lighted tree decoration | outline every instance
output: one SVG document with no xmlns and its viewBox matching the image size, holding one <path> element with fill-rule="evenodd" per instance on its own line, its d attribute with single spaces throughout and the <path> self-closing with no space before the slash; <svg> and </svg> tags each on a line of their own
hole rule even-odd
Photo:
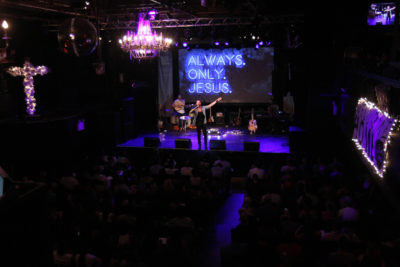
<svg viewBox="0 0 400 267">
<path fill-rule="evenodd" d="M 25 100 L 27 105 L 26 110 L 29 115 L 34 115 L 36 108 L 36 100 L 34 94 L 35 93 L 34 86 L 34 81 L 33 77 L 39 74 L 42 76 L 48 73 L 48 68 L 45 66 L 33 66 L 29 61 L 25 61 L 23 67 L 11 67 L 6 71 L 10 74 L 15 77 L 20 76 L 24 76 L 23 84 L 24 86 L 24 91 L 26 96 Z"/>
</svg>

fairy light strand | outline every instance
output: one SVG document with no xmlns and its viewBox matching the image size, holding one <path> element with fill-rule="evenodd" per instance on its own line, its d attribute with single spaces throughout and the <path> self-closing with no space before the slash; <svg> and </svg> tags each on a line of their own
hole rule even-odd
<svg viewBox="0 0 400 267">
<path fill-rule="evenodd" d="M 35 114 L 36 108 L 36 102 L 34 86 L 34 81 L 33 77 L 39 74 L 42 76 L 48 73 L 48 68 L 45 66 L 39 66 L 35 67 L 27 60 L 22 67 L 11 67 L 6 71 L 10 74 L 15 77 L 20 76 L 24 76 L 23 82 L 25 95 L 26 95 L 25 99 L 26 105 L 26 112 L 31 116 Z"/>
<path fill-rule="evenodd" d="M 383 164 L 381 169 L 379 169 L 375 162 L 368 157 L 368 154 L 365 149 L 360 143 L 358 139 L 354 138 L 352 140 L 355 144 L 356 148 L 359 150 L 366 160 L 374 170 L 377 175 L 382 178 L 383 178 L 386 171 L 386 169 L 388 165 L 388 156 L 387 152 L 388 146 L 390 143 L 391 136 L 394 130 L 394 128 L 397 122 L 397 120 L 393 118 L 385 111 L 383 111 L 377 107 L 374 103 L 369 101 L 365 98 L 360 98 L 358 102 L 358 106 L 359 106 L 363 104 L 370 110 L 374 109 L 375 110 L 379 113 L 384 116 L 389 120 L 393 120 L 391 125 L 390 130 L 386 138 L 385 139 L 383 150 L 384 150 L 384 159 Z"/>
</svg>

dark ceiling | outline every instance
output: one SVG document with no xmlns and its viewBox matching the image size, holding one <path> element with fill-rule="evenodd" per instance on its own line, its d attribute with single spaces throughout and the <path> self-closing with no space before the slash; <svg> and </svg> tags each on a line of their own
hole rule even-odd
<svg viewBox="0 0 400 267">
<path fill-rule="evenodd" d="M 29 20 L 40 20 L 51 26 L 58 26 L 63 19 L 73 16 L 84 16 L 96 22 L 102 30 L 126 29 L 134 27 L 139 13 L 154 9 L 158 11 L 158 17 L 152 23 L 152 28 L 172 28 L 218 26 L 277 24 L 291 24 L 302 23 L 305 9 L 302 4 L 289 5 L 280 1 L 260 0 L 137 0 L 21 0 L 0 0 L 0 16 L 6 18 L 15 18 Z"/>
</svg>

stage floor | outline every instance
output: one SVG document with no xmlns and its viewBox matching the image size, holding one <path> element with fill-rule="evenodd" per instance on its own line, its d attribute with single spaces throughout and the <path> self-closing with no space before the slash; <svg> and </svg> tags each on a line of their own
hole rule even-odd
<svg viewBox="0 0 400 267">
<path fill-rule="evenodd" d="M 289 140 L 288 135 L 280 134 L 282 135 L 272 134 L 263 134 L 249 135 L 247 131 L 233 130 L 224 130 L 213 128 L 209 129 L 208 140 L 225 140 L 227 151 L 244 151 L 244 142 L 260 142 L 260 147 L 259 152 L 264 153 L 289 153 Z M 118 147 L 144 147 L 144 137 L 159 138 L 161 143 L 159 148 L 164 149 L 175 149 L 175 139 L 179 139 L 182 138 L 191 140 L 192 144 L 192 150 L 198 150 L 197 133 L 195 130 L 189 129 L 185 132 L 167 132 L 143 134 L 122 144 L 118 145 Z M 203 136 L 202 138 L 202 149 L 204 149 Z"/>
</svg>

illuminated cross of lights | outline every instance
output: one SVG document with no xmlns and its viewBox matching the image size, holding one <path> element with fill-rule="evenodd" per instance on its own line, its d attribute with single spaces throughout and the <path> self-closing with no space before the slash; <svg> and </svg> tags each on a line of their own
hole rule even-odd
<svg viewBox="0 0 400 267">
<path fill-rule="evenodd" d="M 36 108 L 36 100 L 34 94 L 35 93 L 34 86 L 34 81 L 33 77 L 39 74 L 43 76 L 48 73 L 48 68 L 45 66 L 40 66 L 34 67 L 29 61 L 25 61 L 23 67 L 11 67 L 6 71 L 10 74 L 15 77 L 20 76 L 24 76 L 23 83 L 24 87 L 24 91 L 26 96 L 25 100 L 27 105 L 26 110 L 29 115 L 34 115 Z"/>
</svg>

